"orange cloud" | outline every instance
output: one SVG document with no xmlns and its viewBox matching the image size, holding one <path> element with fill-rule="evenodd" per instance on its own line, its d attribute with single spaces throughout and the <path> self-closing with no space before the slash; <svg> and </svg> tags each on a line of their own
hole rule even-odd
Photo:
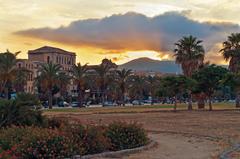
<svg viewBox="0 0 240 159">
<path fill-rule="evenodd" d="M 47 27 L 43 28 L 30 29 L 16 32 L 15 34 L 23 36 L 55 42 L 71 46 L 96 48 L 100 49 L 99 54 L 105 55 L 112 54 L 120 54 L 129 51 L 140 51 L 149 50 L 159 52 L 159 59 L 172 59 L 172 51 L 174 48 L 174 43 L 183 36 L 190 35 L 190 34 L 204 40 L 207 53 L 208 52 L 212 54 L 207 56 L 209 58 L 213 57 L 212 53 L 216 44 L 225 40 L 226 35 L 240 30 L 239 25 L 230 23 L 199 22 L 188 18 L 185 13 L 175 12 L 170 12 L 154 17 L 148 17 L 142 14 L 132 13 L 114 15 L 100 19 L 90 19 L 75 21 L 69 25 L 60 27 L 55 29 Z M 116 57 L 114 58 L 117 62 L 120 59 Z"/>
</svg>

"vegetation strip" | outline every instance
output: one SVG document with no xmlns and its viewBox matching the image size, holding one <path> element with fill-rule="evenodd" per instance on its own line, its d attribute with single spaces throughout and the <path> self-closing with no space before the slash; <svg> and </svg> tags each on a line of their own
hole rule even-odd
<svg viewBox="0 0 240 159">
<path fill-rule="evenodd" d="M 154 148 L 158 146 L 158 143 L 156 141 L 152 140 L 150 140 L 150 141 L 147 145 L 131 149 L 128 149 L 117 151 L 104 152 L 99 154 L 89 155 L 82 156 L 82 157 L 78 155 L 79 156 L 74 156 L 73 159 L 91 159 L 103 157 L 110 157 L 115 158 L 128 155 L 131 154 L 140 152 L 146 150 L 150 150 L 148 149 Z"/>
</svg>

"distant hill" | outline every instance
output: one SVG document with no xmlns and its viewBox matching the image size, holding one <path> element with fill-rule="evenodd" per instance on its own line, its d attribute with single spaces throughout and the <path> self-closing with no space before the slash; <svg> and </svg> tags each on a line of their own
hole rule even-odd
<svg viewBox="0 0 240 159">
<path fill-rule="evenodd" d="M 155 60 L 148 58 L 140 58 L 133 60 L 121 65 L 119 65 L 119 68 L 122 69 L 122 68 L 131 69 L 134 71 L 144 71 L 148 72 L 150 71 L 162 73 L 178 74 L 182 73 L 182 71 L 181 66 L 175 63 L 175 61 L 165 61 Z M 228 65 L 219 65 L 225 68 L 228 68 Z"/>
<path fill-rule="evenodd" d="M 141 58 L 133 60 L 121 65 L 119 65 L 119 68 L 133 69 L 131 70 L 136 71 L 150 71 L 164 73 L 169 73 L 174 74 L 178 73 L 178 74 L 182 73 L 182 69 L 181 69 L 180 65 L 176 64 L 175 61 L 165 61 L 155 60 L 148 58 Z"/>
</svg>

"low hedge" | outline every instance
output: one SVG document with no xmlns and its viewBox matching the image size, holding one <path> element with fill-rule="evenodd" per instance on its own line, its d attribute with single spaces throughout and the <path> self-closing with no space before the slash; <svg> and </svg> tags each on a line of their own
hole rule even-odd
<svg viewBox="0 0 240 159">
<path fill-rule="evenodd" d="M 0 159 L 10 159 L 19 158 L 30 159 L 34 159 L 65 158 L 69 158 L 75 155 L 83 155 L 99 153 L 107 151 L 116 150 L 120 150 L 130 148 L 138 147 L 146 144 L 148 139 L 146 134 L 144 130 L 138 125 L 132 122 L 132 124 L 115 122 L 107 126 L 85 126 L 78 124 L 66 124 L 57 128 L 23 127 L 16 127 L 16 126 L 0 129 Z"/>
</svg>

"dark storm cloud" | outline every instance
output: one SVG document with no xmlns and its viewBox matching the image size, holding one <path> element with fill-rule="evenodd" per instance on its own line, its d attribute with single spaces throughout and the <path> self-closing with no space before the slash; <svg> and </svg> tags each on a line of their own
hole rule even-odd
<svg viewBox="0 0 240 159">
<path fill-rule="evenodd" d="M 192 35 L 204 40 L 205 47 L 209 50 L 217 43 L 224 41 L 227 35 L 233 32 L 239 32 L 240 30 L 239 25 L 230 23 L 221 23 L 199 22 L 188 18 L 185 14 L 177 12 L 170 12 L 154 17 L 150 17 L 140 14 L 131 12 L 130 13 L 114 15 L 100 19 L 91 19 L 75 21 L 70 24 L 70 25 L 57 28 L 38 28 L 25 30 L 16 32 L 15 34 L 37 38 L 77 46 L 86 46 L 102 48 L 108 50 L 120 51 L 127 50 L 151 50 L 164 52 L 173 50 L 175 42 L 183 36 Z"/>
</svg>

